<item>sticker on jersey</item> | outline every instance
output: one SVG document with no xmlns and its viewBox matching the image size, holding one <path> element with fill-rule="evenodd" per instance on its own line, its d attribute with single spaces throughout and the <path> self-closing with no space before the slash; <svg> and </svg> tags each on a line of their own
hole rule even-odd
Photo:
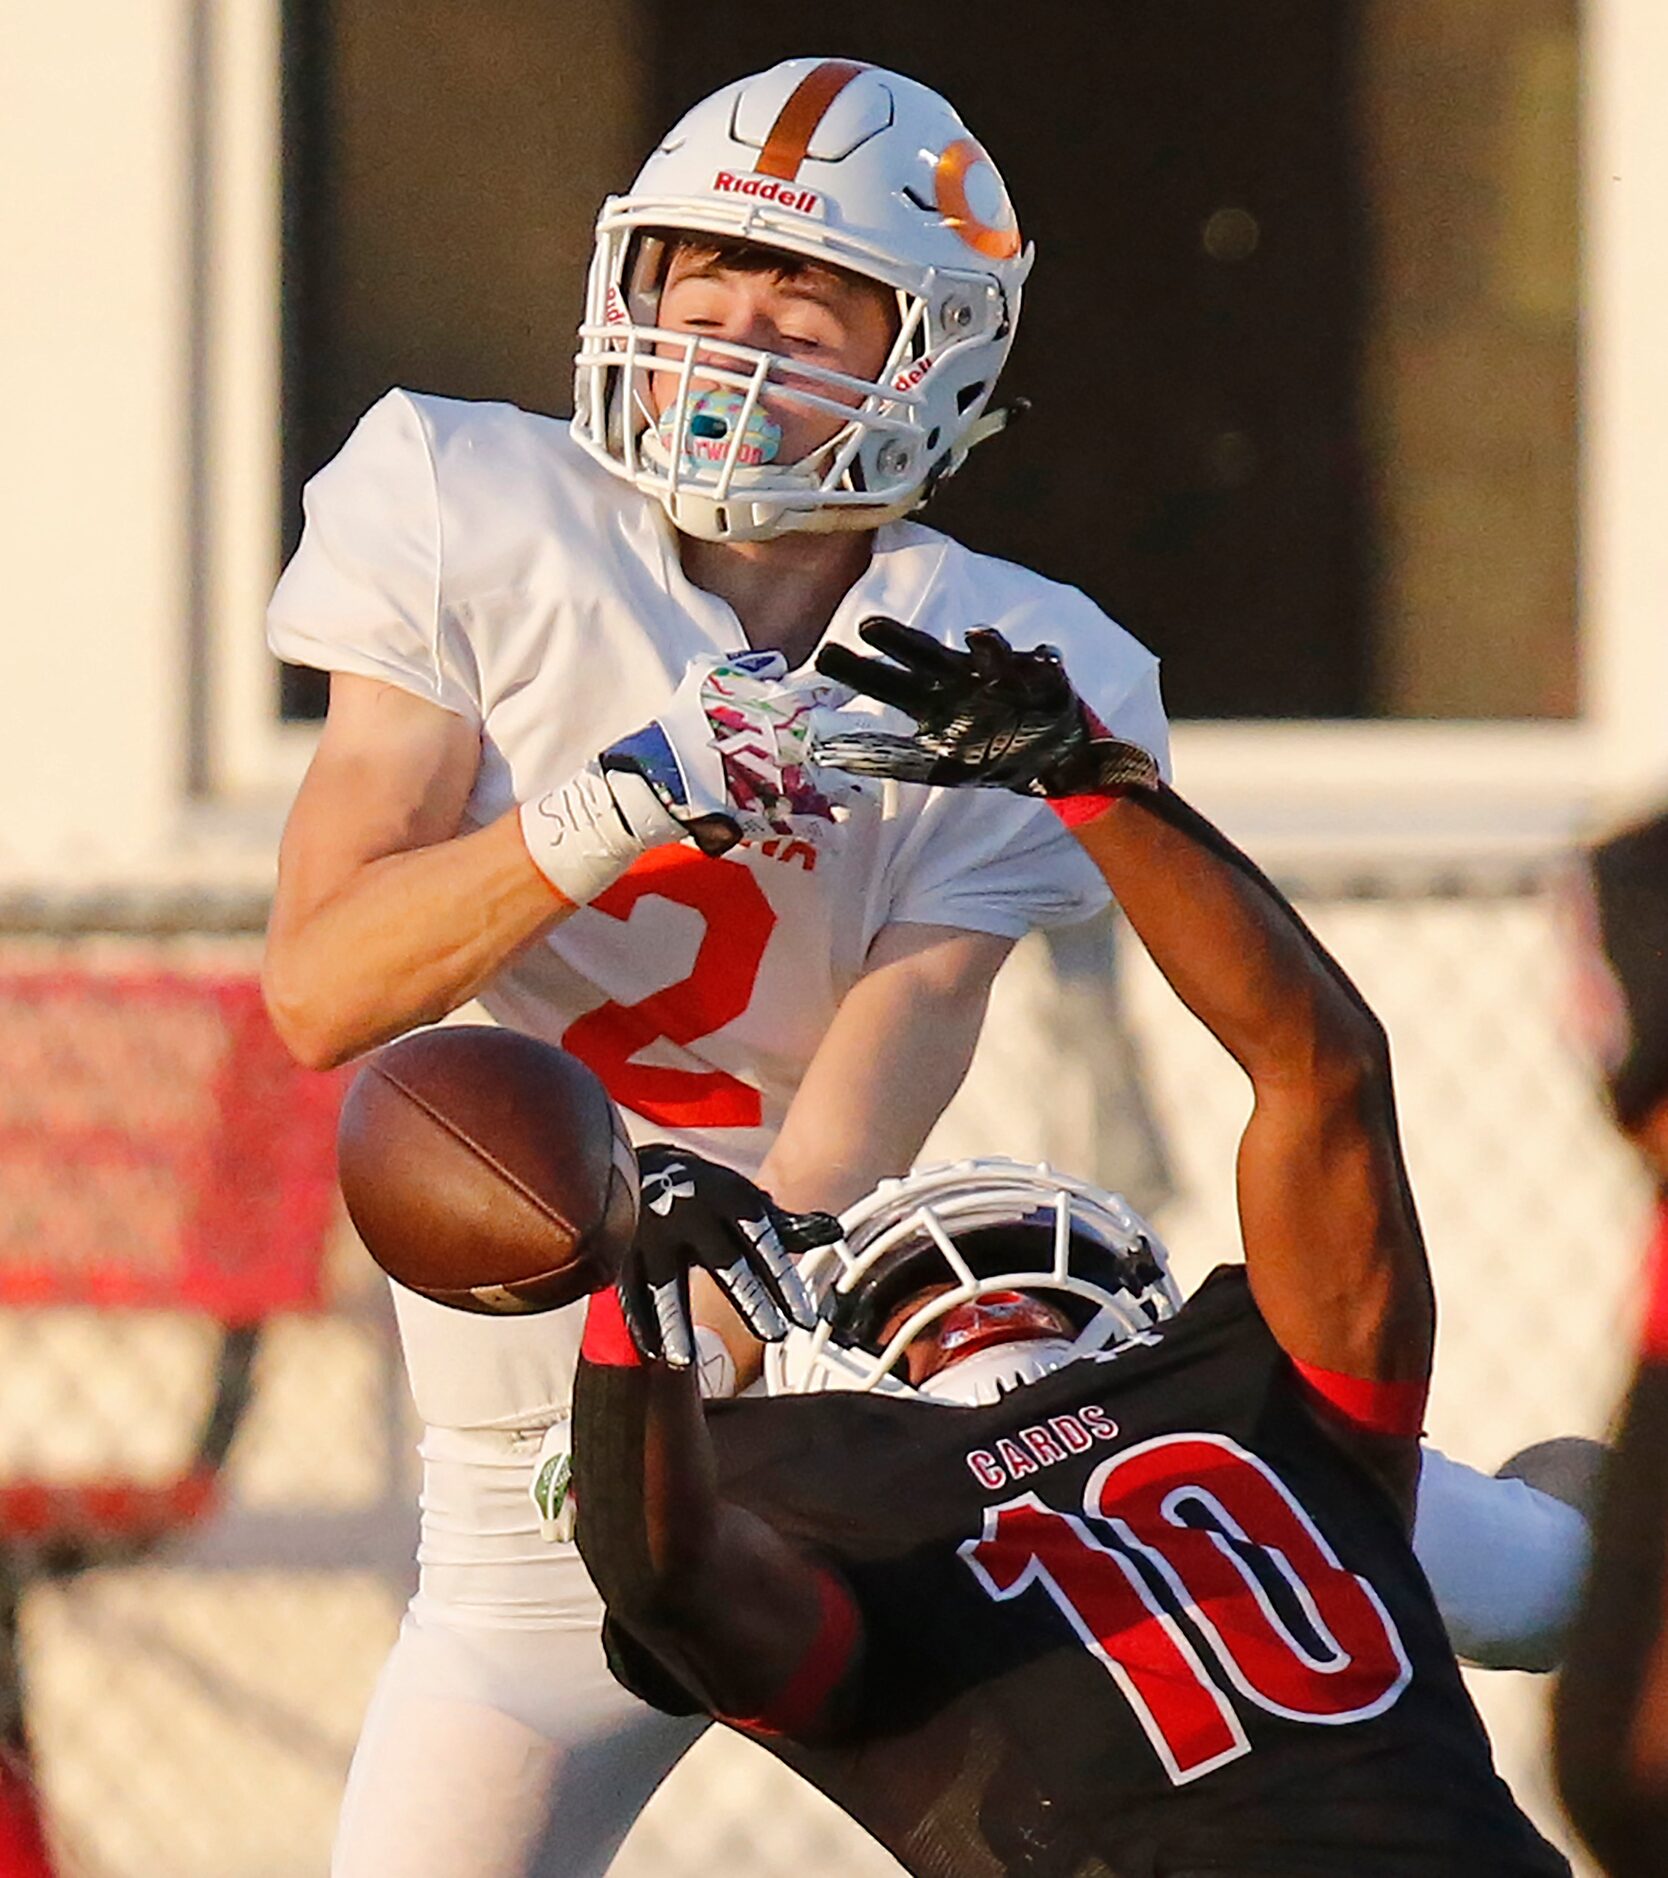
<svg viewBox="0 0 1668 1878">
<path fill-rule="evenodd" d="M 1019 254 L 1022 246 L 1017 217 L 999 173 L 981 146 L 973 139 L 966 136 L 950 144 L 939 156 L 934 170 L 935 198 L 941 215 L 964 243 L 989 260 L 1011 260 Z"/>
<path fill-rule="evenodd" d="M 824 218 L 826 211 L 823 197 L 816 191 L 788 181 L 754 173 L 741 174 L 727 170 L 719 170 L 710 186 L 715 193 L 749 198 L 771 203 L 796 213 Z"/>
<path fill-rule="evenodd" d="M 538 1519 L 542 1538 L 549 1543 L 566 1543 L 574 1538 L 575 1510 L 572 1492 L 572 1464 L 571 1421 L 564 1416 L 545 1431 L 539 1450 L 529 1492 Z"/>
<path fill-rule="evenodd" d="M 1172 1784 L 1187 1784 L 1254 1750 L 1233 1698 L 1288 1721 L 1327 1726 L 1364 1722 L 1391 1709 L 1411 1680 L 1411 1664 L 1389 1613 L 1368 1581 L 1344 1568 L 1295 1495 L 1261 1459 L 1224 1436 L 1200 1433 L 1159 1437 L 1103 1461 L 1085 1486 L 1082 1515 L 1061 1513 L 1030 1491 L 987 1510 L 981 1535 L 962 1544 L 958 1553 L 988 1595 L 1001 1603 L 1039 1588 L 1053 1603 L 1085 1649 L 1116 1682 Z"/>
</svg>

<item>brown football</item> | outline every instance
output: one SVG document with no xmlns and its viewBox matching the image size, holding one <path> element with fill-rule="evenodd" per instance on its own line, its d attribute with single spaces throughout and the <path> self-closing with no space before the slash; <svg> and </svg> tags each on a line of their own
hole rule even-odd
<svg viewBox="0 0 1668 1878">
<path fill-rule="evenodd" d="M 615 1277 L 636 1227 L 637 1162 L 618 1112 L 598 1077 L 575 1057 L 539 1039 L 497 1027 L 456 1025 L 415 1032 L 372 1053 L 356 1072 L 342 1107 L 338 1135 L 338 1174 L 348 1214 L 381 1269 L 408 1288 L 455 1308 L 485 1314 L 520 1314 L 550 1310 L 592 1292 Z"/>
</svg>

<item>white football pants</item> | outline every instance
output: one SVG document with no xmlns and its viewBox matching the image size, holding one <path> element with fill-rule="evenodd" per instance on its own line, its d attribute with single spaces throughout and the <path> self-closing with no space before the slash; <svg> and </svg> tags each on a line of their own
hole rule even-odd
<svg viewBox="0 0 1668 1878">
<path fill-rule="evenodd" d="M 371 1698 L 348 1778 L 331 1865 L 332 1878 L 601 1878 L 647 1799 L 706 1724 L 662 1715 L 623 1690 L 608 1671 L 600 1639 L 601 1605 L 573 1545 L 545 1542 L 527 1493 L 539 1434 L 429 1429 L 425 1434 L 420 1586 Z"/>
</svg>

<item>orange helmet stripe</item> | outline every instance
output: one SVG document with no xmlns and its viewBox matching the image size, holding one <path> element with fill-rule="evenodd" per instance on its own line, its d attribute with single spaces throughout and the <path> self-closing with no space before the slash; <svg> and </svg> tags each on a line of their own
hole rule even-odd
<svg viewBox="0 0 1668 1878">
<path fill-rule="evenodd" d="M 823 61 L 801 80 L 782 108 L 770 130 L 756 167 L 757 171 L 786 181 L 795 180 L 808 152 L 811 139 L 833 101 L 854 78 L 871 67 L 863 63 L 839 60 Z"/>
</svg>

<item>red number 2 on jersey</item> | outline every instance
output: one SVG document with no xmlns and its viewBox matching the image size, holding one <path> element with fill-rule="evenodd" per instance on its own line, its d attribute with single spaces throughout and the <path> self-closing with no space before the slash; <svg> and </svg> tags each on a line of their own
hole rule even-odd
<svg viewBox="0 0 1668 1878">
<path fill-rule="evenodd" d="M 647 1046 L 661 1040 L 685 1047 L 733 1022 L 747 1007 L 777 915 L 748 868 L 677 845 L 652 850 L 590 904 L 592 909 L 625 922 L 642 899 L 659 898 L 694 909 L 706 926 L 688 976 L 631 1006 L 610 1001 L 578 1019 L 565 1031 L 561 1043 L 599 1075 L 615 1100 L 655 1123 L 681 1127 L 743 1127 L 759 1125 L 762 1109 L 758 1090 L 717 1068 L 701 1071 L 639 1064 L 632 1059 Z"/>
<path fill-rule="evenodd" d="M 1369 1584 L 1344 1569 L 1295 1497 L 1262 1461 L 1222 1435 L 1196 1434 L 1156 1438 L 1108 1461 L 1090 1478 L 1082 1518 L 1057 1512 L 1029 1494 L 987 1511 L 983 1535 L 962 1545 L 961 1555 L 992 1598 L 1006 1601 L 1040 1584 L 1126 1697 L 1172 1782 L 1185 1784 L 1248 1752 L 1250 1744 L 1223 1682 L 1267 1712 L 1306 1723 L 1337 1724 L 1366 1719 L 1391 1707 L 1411 1678 L 1410 1664 L 1390 1618 Z M 1308 1628 L 1307 1638 L 1290 1629 L 1266 1590 L 1270 1573 L 1283 1579 Z M 1144 1565 L 1166 1585 L 1188 1628 L 1157 1595 Z M 1214 1531 L 1184 1523 L 1190 1509 L 1209 1514 Z M 1111 1530 L 1110 1543 L 1090 1529 L 1091 1519 Z M 1252 1570 L 1251 1553 L 1259 1554 L 1264 1572 Z"/>
</svg>

